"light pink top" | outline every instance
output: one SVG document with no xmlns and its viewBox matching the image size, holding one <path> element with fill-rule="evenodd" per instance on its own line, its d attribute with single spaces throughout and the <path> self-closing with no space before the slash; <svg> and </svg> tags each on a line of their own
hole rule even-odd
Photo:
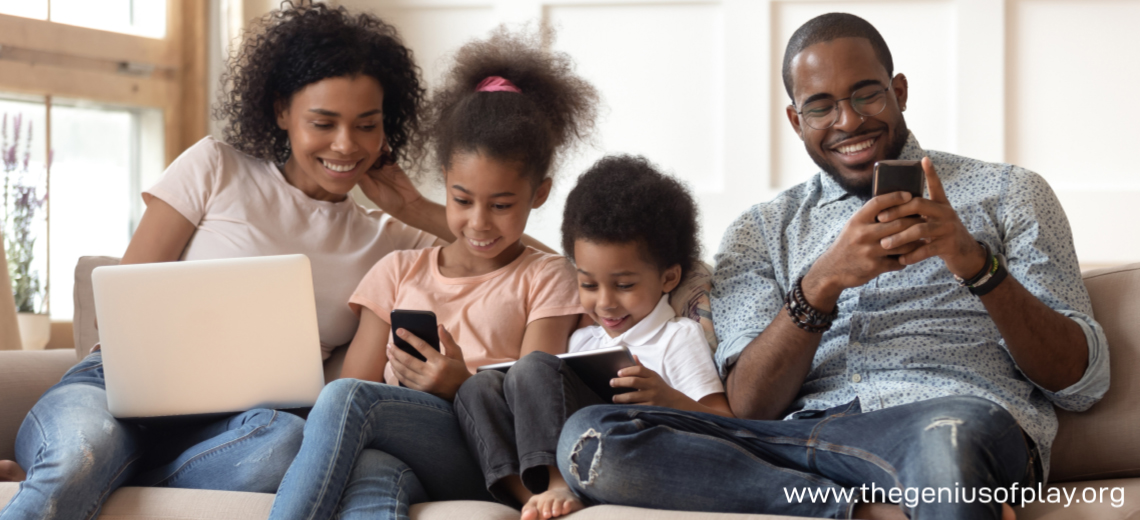
<svg viewBox="0 0 1140 520">
<path fill-rule="evenodd" d="M 372 266 L 384 256 L 396 250 L 424 248 L 434 244 L 437 237 L 406 225 L 381 211 L 365 209 L 350 198 L 340 202 L 315 201 L 287 182 L 279 168 L 273 164 L 241 153 L 228 144 L 206 137 L 187 150 L 174 161 L 155 185 L 142 194 L 146 203 L 156 197 L 166 202 L 197 227 L 182 255 L 182 260 L 196 260 L 305 253 L 311 262 L 322 351 L 326 359 L 333 348 L 349 343 L 355 333 L 359 319 L 345 304 L 355 287 Z"/>
<path fill-rule="evenodd" d="M 544 253 L 529 247 L 515 260 L 500 269 L 479 276 L 449 279 L 440 273 L 438 259 L 442 246 L 424 250 L 396 252 L 381 259 L 364 278 L 350 300 L 350 305 L 357 314 L 365 307 L 390 324 L 390 312 L 395 309 L 433 311 L 440 324 L 444 325 L 462 349 L 467 368 L 473 373 L 478 366 L 515 360 L 519 357 L 526 328 L 533 321 L 544 318 L 582 313 L 577 290 L 577 277 L 569 261 L 562 256 Z M 385 370 L 385 380 L 391 384 L 398 383 L 389 364 Z"/>
</svg>

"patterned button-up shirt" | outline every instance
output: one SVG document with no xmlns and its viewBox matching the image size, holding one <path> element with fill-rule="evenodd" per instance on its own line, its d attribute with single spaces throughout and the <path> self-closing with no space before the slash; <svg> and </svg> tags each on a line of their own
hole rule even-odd
<svg viewBox="0 0 1140 520">
<path fill-rule="evenodd" d="M 791 419 L 799 413 L 836 407 L 858 398 L 864 412 L 945 396 L 968 395 L 989 399 L 1008 410 L 1038 446 L 1046 473 L 1057 424 L 1053 403 L 1067 410 L 1084 411 L 1101 398 L 1109 385 L 1109 353 L 1102 327 L 1093 319 L 1090 301 L 1081 277 L 1067 218 L 1050 186 L 1037 174 L 1013 165 L 988 163 L 940 152 L 923 150 L 911 133 L 899 158 L 917 160 L 929 155 L 954 209 L 973 236 L 1007 257 L 1009 273 L 1042 302 L 1081 326 L 1088 343 L 1088 368 L 1080 381 L 1058 392 L 1050 392 L 1025 377 L 979 298 L 957 283 L 941 259 L 935 257 L 880 276 L 862 286 L 844 290 L 838 302 L 839 316 L 822 338 L 811 369 L 788 412 Z M 823 171 L 808 181 L 746 211 L 728 228 L 717 256 L 712 295 L 713 320 L 720 345 L 716 353 L 717 366 L 724 378 L 745 347 L 776 318 L 789 319 L 782 311 L 783 296 L 835 240 L 864 201 L 848 193 Z"/>
</svg>

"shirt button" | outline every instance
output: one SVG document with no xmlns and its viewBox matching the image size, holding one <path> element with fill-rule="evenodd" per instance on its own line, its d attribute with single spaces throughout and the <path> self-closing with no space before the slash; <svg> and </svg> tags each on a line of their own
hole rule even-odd
<svg viewBox="0 0 1140 520">
<path fill-rule="evenodd" d="M 860 383 L 862 379 L 861 375 L 857 373 L 853 375 L 852 374 L 851 381 L 855 383 Z"/>
</svg>

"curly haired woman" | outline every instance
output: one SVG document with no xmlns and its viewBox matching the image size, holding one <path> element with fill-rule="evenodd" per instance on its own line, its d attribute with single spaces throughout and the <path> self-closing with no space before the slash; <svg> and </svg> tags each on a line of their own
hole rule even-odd
<svg viewBox="0 0 1140 520">
<path fill-rule="evenodd" d="M 123 264 L 306 253 L 313 269 L 322 353 L 351 341 L 359 321 L 345 303 L 361 278 L 380 258 L 396 250 L 422 248 L 452 240 L 442 206 L 423 199 L 396 164 L 416 128 L 424 93 L 416 67 L 393 27 L 372 16 L 319 5 L 303 7 L 286 3 L 254 25 L 223 77 L 226 86 L 215 115 L 227 121 L 224 143 L 207 137 L 180 155 L 157 184 L 142 194 L 148 207 L 123 257 Z M 133 485 L 274 492 L 301 444 L 303 419 L 284 412 L 258 408 L 225 419 L 186 424 L 174 428 L 146 427 L 118 421 L 108 413 L 100 351 L 96 348 L 37 402 L 22 424 L 16 443 L 16 461 L 0 461 L 0 480 L 23 480 L 18 492 L 0 514 L 0 519 L 88 519 L 97 516 L 105 499 L 121 485 Z M 367 210 L 355 203 L 348 194 L 356 185 L 384 211 Z"/>
</svg>

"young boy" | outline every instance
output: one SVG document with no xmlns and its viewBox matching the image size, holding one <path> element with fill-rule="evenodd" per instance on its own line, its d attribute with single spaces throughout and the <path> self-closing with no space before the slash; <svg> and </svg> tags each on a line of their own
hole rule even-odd
<svg viewBox="0 0 1140 520">
<path fill-rule="evenodd" d="M 567 199 L 562 228 L 564 250 L 577 267 L 580 300 L 585 312 L 598 324 L 574 332 L 568 350 L 575 352 L 626 345 L 640 365 L 624 369 L 611 382 L 612 386 L 637 389 L 614 397 L 614 403 L 651 405 L 732 416 L 701 327 L 690 319 L 676 317 L 668 296 L 699 258 L 697 211 L 692 197 L 681 183 L 660 173 L 644 158 L 625 156 L 604 157 L 581 177 Z M 523 520 L 547 519 L 568 514 L 583 507 L 557 470 L 555 456 L 560 430 L 577 409 L 605 402 L 558 358 L 538 351 L 518 361 L 506 374 L 486 370 L 469 379 L 458 391 L 454 405 L 472 451 L 478 454 L 489 491 L 502 502 L 523 504 Z"/>
</svg>

